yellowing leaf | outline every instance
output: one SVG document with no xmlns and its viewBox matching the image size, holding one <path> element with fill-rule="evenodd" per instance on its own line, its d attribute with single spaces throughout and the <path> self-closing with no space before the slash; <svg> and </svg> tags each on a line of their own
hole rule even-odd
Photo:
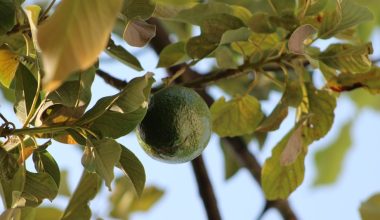
<svg viewBox="0 0 380 220">
<path fill-rule="evenodd" d="M 129 45 L 137 47 L 142 47 L 144 46 L 155 36 L 156 32 L 156 26 L 148 23 L 142 20 L 131 20 L 127 25 L 124 31 L 123 37 L 124 39 Z"/>
<path fill-rule="evenodd" d="M 302 127 L 298 127 L 293 129 L 276 145 L 272 151 L 271 157 L 266 160 L 263 166 L 262 173 L 262 178 L 261 182 L 266 199 L 271 200 L 282 199 L 286 199 L 302 182 L 304 178 L 304 161 L 307 151 L 307 149 L 305 145 L 302 146 L 296 158 L 292 158 L 293 162 L 289 165 L 285 165 L 281 164 L 281 163 L 285 149 L 289 147 L 290 141 L 295 132 L 297 137 L 297 131 Z"/>
<path fill-rule="evenodd" d="M 378 193 L 369 198 L 369 199 L 361 204 L 360 209 L 360 213 L 362 220 L 376 220 L 380 219 L 380 194 Z"/>
<path fill-rule="evenodd" d="M 317 175 L 314 181 L 314 185 L 325 185 L 330 184 L 336 181 L 341 170 L 343 165 L 344 159 L 347 153 L 351 146 L 351 136 L 350 132 L 352 124 L 350 121 L 349 123 L 345 124 L 337 138 L 332 144 L 318 151 L 315 155 L 315 162 L 317 171 Z"/>
<path fill-rule="evenodd" d="M 235 98 L 230 101 L 226 102 L 223 97 L 214 103 L 211 107 L 211 113 L 212 117 L 213 129 L 218 135 L 222 137 L 229 136 L 238 136 L 253 133 L 263 117 L 261 110 L 260 104 L 256 98 L 252 96 L 247 95 Z"/>
<path fill-rule="evenodd" d="M 332 68 L 345 72 L 354 73 L 361 73 L 369 71 L 372 65 L 369 55 L 372 54 L 373 50 L 371 43 L 359 45 L 343 44 L 331 44 L 326 50 L 321 53 L 315 58 Z"/>
<path fill-rule="evenodd" d="M 16 54 L 9 50 L 4 48 L 0 48 L 0 82 L 8 89 L 14 77 L 18 67 L 19 63 L 18 57 Z"/>
<path fill-rule="evenodd" d="M 47 90 L 53 90 L 59 86 L 68 76 L 78 70 L 85 70 L 95 63 L 100 53 L 106 46 L 110 34 L 117 16 L 123 4 L 123 0 L 110 0 L 106 1 L 102 0 L 62 0 L 53 15 L 39 27 L 37 37 L 39 46 L 42 51 L 42 55 L 45 72 L 44 84 Z"/>
</svg>

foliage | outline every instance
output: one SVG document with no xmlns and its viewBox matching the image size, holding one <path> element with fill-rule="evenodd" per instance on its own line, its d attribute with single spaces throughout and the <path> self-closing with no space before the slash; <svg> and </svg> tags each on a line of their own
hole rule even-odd
<svg viewBox="0 0 380 220">
<path fill-rule="evenodd" d="M 231 178 L 242 166 L 227 138 L 243 138 L 248 144 L 252 139 L 264 143 L 268 133 L 278 130 L 288 116 L 290 107 L 296 110 L 294 125 L 272 150 L 272 155 L 266 159 L 260 174 L 262 188 L 267 200 L 287 199 L 302 182 L 307 168 L 303 165 L 310 145 L 324 137 L 329 131 L 334 121 L 334 111 L 341 93 L 352 92 L 351 98 L 359 107 L 368 106 L 379 109 L 375 96 L 380 90 L 379 68 L 371 59 L 373 48 L 368 38 L 380 20 L 380 6 L 376 1 L 362 0 L 212 0 L 206 1 L 184 0 L 108 0 L 77 0 L 47 1 L 41 5 L 26 5 L 23 0 L 0 0 L 0 81 L 2 94 L 14 105 L 14 110 L 20 122 L 10 122 L 1 114 L 0 138 L 0 189 L 6 208 L 0 219 L 37 219 L 44 213 L 63 219 L 91 219 L 91 211 L 88 204 L 98 193 L 102 180 L 111 192 L 112 217 L 126 219 L 134 211 L 146 211 L 162 197 L 163 191 L 155 187 L 144 187 L 146 178 L 143 165 L 131 151 L 116 140 L 132 132 L 145 116 L 151 94 L 173 83 L 196 88 L 206 98 L 205 89 L 212 85 L 220 88 L 228 97 L 217 97 L 214 103 L 206 99 L 210 105 L 213 131 L 220 136 L 225 162 L 226 179 Z M 88 108 L 91 98 L 91 87 L 96 74 L 100 75 L 101 52 L 105 52 L 114 59 L 137 71 L 145 71 L 138 57 L 116 41 L 122 39 L 131 46 L 140 47 L 157 44 L 156 39 L 166 30 L 170 31 L 172 42 L 161 42 L 157 61 L 157 68 L 166 68 L 170 74 L 161 84 L 154 84 L 155 80 L 150 72 L 121 85 L 108 82 L 121 90 L 116 94 L 99 99 L 94 106 Z M 64 176 L 49 149 L 55 141 L 82 146 L 83 155 L 81 160 L 84 170 L 78 185 L 64 211 L 39 206 L 44 199 L 53 200 L 59 193 L 70 195 L 64 183 Z M 317 153 L 315 157 L 318 173 L 315 184 L 330 184 L 337 180 L 346 153 L 350 146 L 351 122 L 345 126 L 336 142 Z M 363 219 L 377 219 L 378 196 L 364 203 L 360 209 Z M 282 93 L 280 101 L 267 113 L 262 110 L 261 103 L 269 99 L 271 93 Z M 191 69 L 206 59 L 215 61 L 209 74 L 199 74 Z M 325 49 L 321 49 L 317 41 L 326 39 L 336 39 Z M 315 85 L 315 76 L 321 73 L 325 84 L 320 88 Z M 121 169 L 126 176 L 115 181 L 114 167 Z M 36 173 L 30 171 L 25 162 L 29 157 L 34 162 Z M 195 27 L 200 27 L 200 32 L 195 35 Z M 44 139 L 49 139 L 43 144 L 39 144 Z M 129 202 L 122 203 L 127 197 Z"/>
</svg>

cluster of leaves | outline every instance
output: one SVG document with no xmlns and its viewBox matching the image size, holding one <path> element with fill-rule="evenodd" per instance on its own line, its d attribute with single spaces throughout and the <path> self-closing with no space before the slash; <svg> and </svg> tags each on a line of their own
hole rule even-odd
<svg viewBox="0 0 380 220">
<path fill-rule="evenodd" d="M 1 192 L 8 209 L 0 216 L 7 219 L 13 217 L 17 219 L 37 213 L 35 208 L 45 199 L 53 200 L 57 196 L 61 181 L 59 166 L 47 149 L 51 142 L 40 145 L 36 140 L 46 138 L 69 144 L 77 144 L 83 146 L 82 164 L 84 168 L 83 175 L 65 211 L 59 214 L 62 219 L 90 219 L 91 215 L 88 202 L 96 196 L 102 179 L 109 189 L 114 178 L 114 167 L 121 169 L 127 178 L 116 180 L 116 191 L 111 200 L 118 205 L 124 196 L 129 197 L 132 189 L 152 204 L 163 194 L 159 189 L 147 188 L 144 195 L 145 174 L 143 166 L 133 153 L 115 140 L 131 132 L 145 115 L 154 78 L 151 73 L 133 79 L 117 94 L 102 98 L 91 108 L 87 110 L 91 97 L 91 85 L 98 70 L 99 54 L 104 51 L 113 58 L 138 71 L 144 70 L 138 59 L 123 47 L 115 43 L 109 36 L 122 37 L 130 46 L 143 47 L 156 35 L 156 27 L 147 21 L 151 18 L 158 19 L 175 37 L 176 41 L 162 49 L 156 67 L 169 68 L 183 63 L 190 68 L 206 58 L 216 60 L 213 73 L 182 84 L 201 86 L 216 85 L 233 98 L 219 98 L 211 107 L 213 131 L 221 137 L 243 136 L 247 142 L 256 139 L 263 145 L 268 133 L 277 130 L 288 115 L 290 107 L 296 109 L 296 123 L 274 148 L 271 156 L 265 161 L 262 171 L 262 186 L 267 200 L 285 199 L 302 183 L 305 171 L 304 162 L 310 144 L 324 137 L 333 124 L 337 96 L 342 92 L 363 88 L 376 95 L 380 90 L 380 68 L 374 65 L 368 56 L 372 53 L 371 43 L 365 41 L 373 27 L 361 25 L 374 19 L 372 13 L 360 3 L 367 2 L 363 0 L 241 0 L 211 0 L 203 3 L 185 0 L 95 0 L 91 1 L 65 0 L 60 2 L 53 13 L 49 14 L 50 4 L 44 11 L 38 5 L 22 6 L 23 0 L 0 0 L 0 80 L 3 92 L 14 105 L 14 110 L 23 126 L 19 129 L 10 128 L 11 123 L 6 120 L 0 128 L 0 133 L 8 139 L 0 147 Z M 329 183 L 334 181 L 338 175 L 344 151 L 348 150 L 349 140 L 343 143 L 338 140 L 336 145 L 316 155 L 319 172 L 329 174 L 316 179 L 316 183 Z M 130 205 L 123 207 L 115 207 L 111 214 L 115 217 L 123 218 L 133 211 L 146 210 L 150 207 L 131 199 Z M 260 102 L 268 98 L 271 91 L 282 92 L 282 98 L 269 114 L 263 113 Z M 226 161 L 226 178 L 232 177 L 240 168 L 225 145 L 229 143 L 221 142 Z M 326 82 L 323 88 L 316 88 L 313 81 L 316 68 L 320 70 Z M 335 38 L 339 41 L 322 50 L 315 45 L 316 40 Z M 24 161 L 31 156 L 37 173 L 27 171 Z M 336 170 L 325 168 L 326 160 L 332 157 L 337 161 Z M 194 36 L 194 26 L 201 28 L 199 35 Z M 346 135 L 350 130 L 350 123 L 341 132 Z"/>
</svg>

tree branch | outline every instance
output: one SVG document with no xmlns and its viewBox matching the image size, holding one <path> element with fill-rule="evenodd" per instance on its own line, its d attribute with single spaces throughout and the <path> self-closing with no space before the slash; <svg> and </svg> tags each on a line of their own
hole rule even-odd
<svg viewBox="0 0 380 220">
<path fill-rule="evenodd" d="M 217 204 L 217 201 L 213 191 L 213 188 L 207 171 L 204 162 L 202 155 L 191 161 L 193 170 L 195 175 L 198 186 L 199 193 L 203 201 L 205 208 L 207 211 L 207 215 L 209 220 L 221 220 L 221 218 Z"/>
</svg>

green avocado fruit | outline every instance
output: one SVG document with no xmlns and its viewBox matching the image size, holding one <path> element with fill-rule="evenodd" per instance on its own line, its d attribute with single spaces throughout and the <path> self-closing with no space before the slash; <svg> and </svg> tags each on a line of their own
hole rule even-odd
<svg viewBox="0 0 380 220">
<path fill-rule="evenodd" d="M 180 86 L 172 86 L 163 89 L 153 95 L 150 100 L 147 112 L 142 122 L 138 125 L 137 132 L 137 136 L 140 144 L 146 153 L 155 159 L 169 163 L 182 163 L 190 161 L 199 156 L 208 144 L 211 134 L 212 125 L 210 112 L 208 106 L 200 96 L 192 89 Z"/>
</svg>

